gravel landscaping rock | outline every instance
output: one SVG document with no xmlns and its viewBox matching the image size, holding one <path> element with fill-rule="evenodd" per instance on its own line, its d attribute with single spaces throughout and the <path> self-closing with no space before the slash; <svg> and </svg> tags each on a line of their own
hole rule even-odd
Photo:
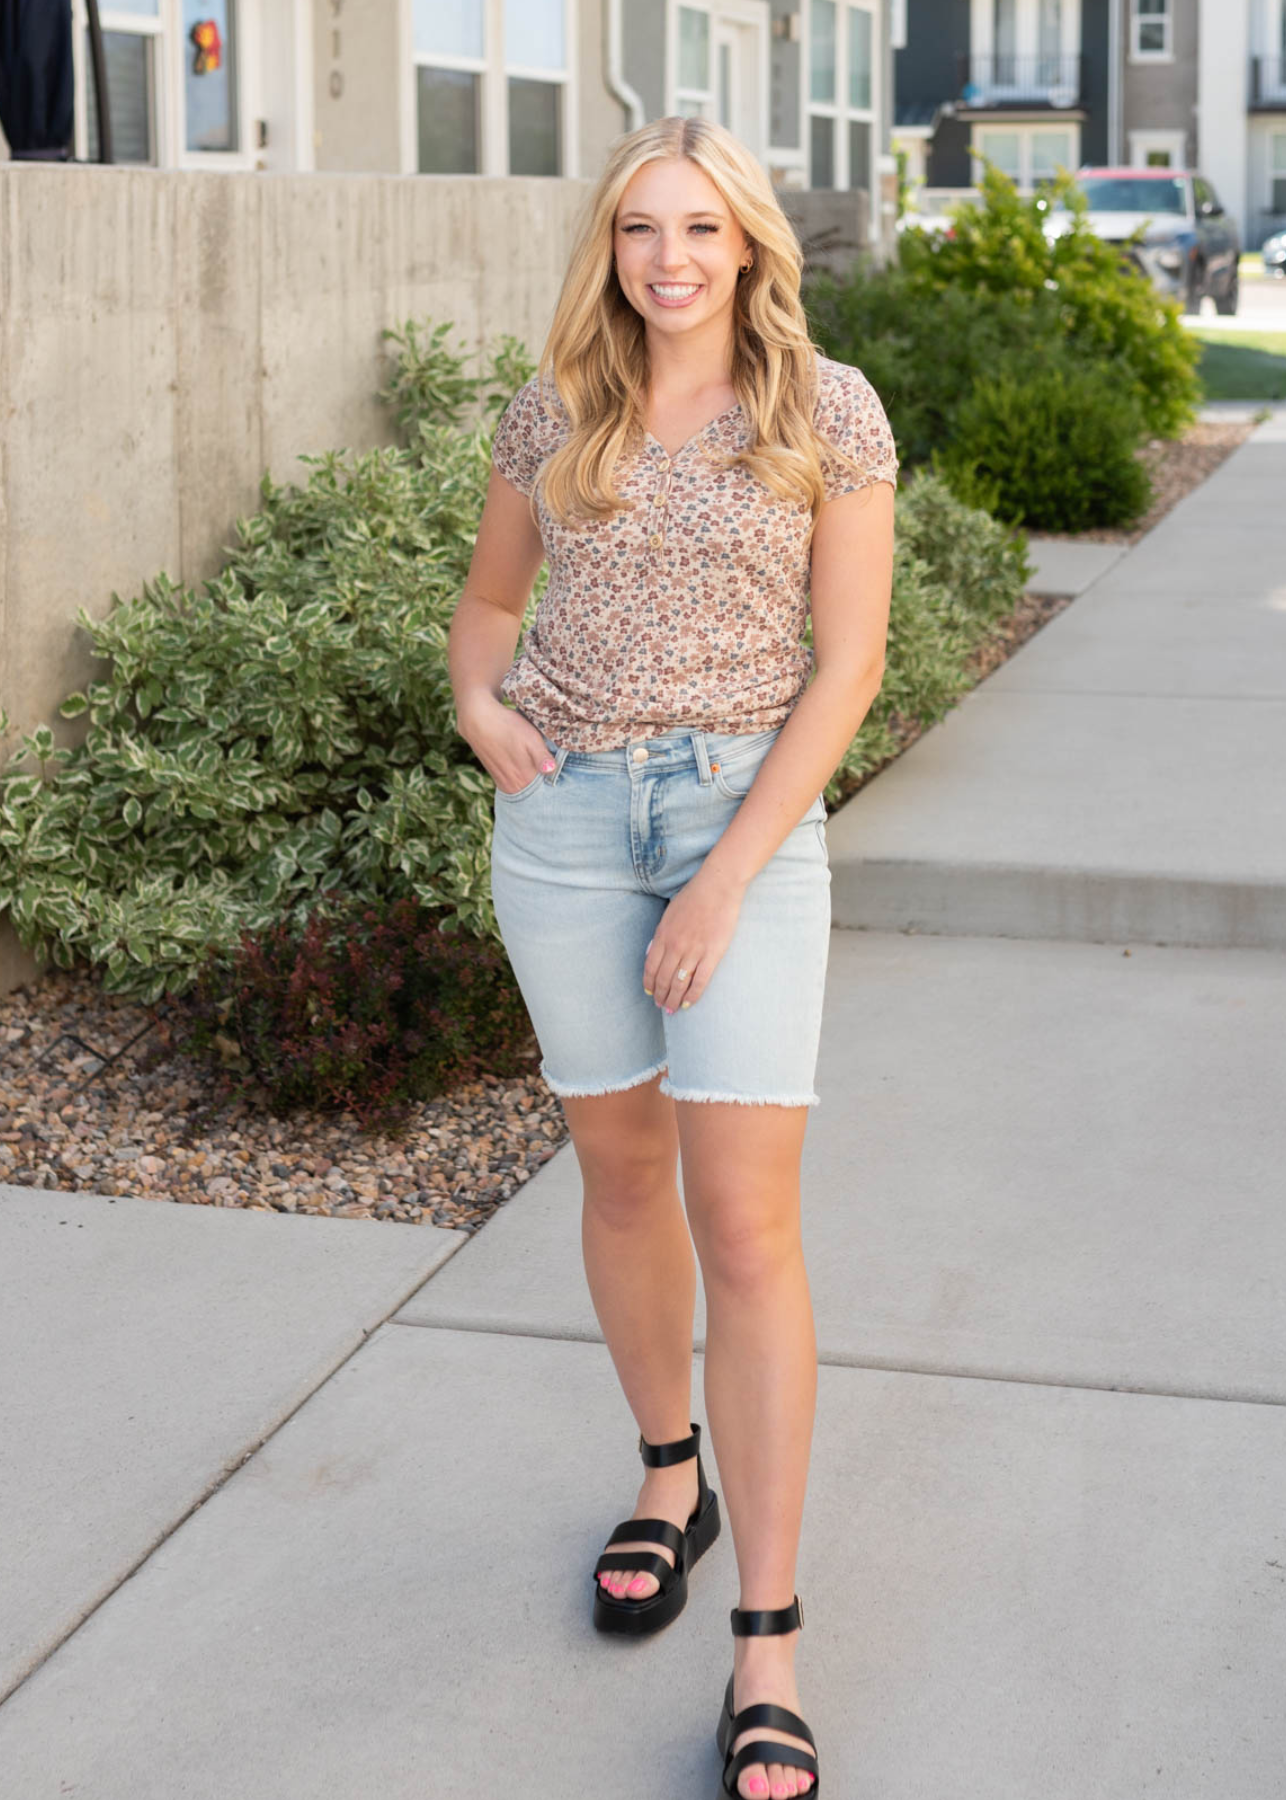
<svg viewBox="0 0 1286 1800">
<path fill-rule="evenodd" d="M 421 1224 L 474 1232 L 551 1157 L 568 1136 L 560 1105 L 539 1075 L 481 1079 L 415 1107 L 404 1135 L 363 1134 L 352 1114 L 297 1113 L 283 1120 L 245 1100 L 229 1100 L 223 1072 L 170 1049 L 163 1012 L 105 993 L 92 970 L 47 970 L 40 982 L 0 997 L 0 1182 L 30 1187 Z"/>
</svg>

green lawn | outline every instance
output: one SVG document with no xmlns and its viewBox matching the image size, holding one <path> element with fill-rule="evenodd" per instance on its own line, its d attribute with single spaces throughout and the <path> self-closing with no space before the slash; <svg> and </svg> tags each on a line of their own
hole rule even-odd
<svg viewBox="0 0 1286 1800">
<path fill-rule="evenodd" d="M 1208 400 L 1286 400 L 1286 332 L 1229 332 L 1197 325 L 1190 329 L 1202 340 L 1203 348 L 1199 372 Z"/>
</svg>

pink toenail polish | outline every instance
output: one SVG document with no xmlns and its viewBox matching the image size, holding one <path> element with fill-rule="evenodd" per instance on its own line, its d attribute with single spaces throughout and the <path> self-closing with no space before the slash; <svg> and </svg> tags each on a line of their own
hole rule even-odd
<svg viewBox="0 0 1286 1800">
<path fill-rule="evenodd" d="M 645 1577 L 636 1577 L 630 1584 L 630 1592 L 640 1590 L 644 1585 L 645 1581 Z"/>
</svg>

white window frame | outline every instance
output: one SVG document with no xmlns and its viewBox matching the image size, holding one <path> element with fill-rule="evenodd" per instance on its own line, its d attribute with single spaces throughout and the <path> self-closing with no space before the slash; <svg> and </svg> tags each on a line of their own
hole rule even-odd
<svg viewBox="0 0 1286 1800">
<path fill-rule="evenodd" d="M 1129 135 L 1129 166 L 1137 168 L 1148 166 L 1146 160 L 1148 152 L 1162 149 L 1171 155 L 1170 167 L 1180 170 L 1186 167 L 1186 133 L 1181 130 L 1130 130 Z"/>
<path fill-rule="evenodd" d="M 768 0 L 667 0 L 665 22 L 665 52 L 664 75 L 666 114 L 691 113 L 699 105 L 701 116 L 716 120 L 720 114 L 717 65 L 721 45 L 728 45 L 735 56 L 740 51 L 743 82 L 742 128 L 731 127 L 761 161 L 765 154 L 765 123 L 768 115 L 770 10 Z M 704 89 L 679 86 L 679 16 L 681 8 L 707 16 L 709 52 L 708 87 Z"/>
<path fill-rule="evenodd" d="M 236 23 L 236 106 L 240 147 L 237 151 L 189 150 L 185 143 L 184 90 L 187 41 L 184 35 L 181 0 L 159 0 L 157 16 L 118 11 L 108 1 L 99 8 L 103 33 L 127 33 L 151 38 L 153 87 L 151 127 L 156 161 L 148 166 L 160 168 L 245 170 L 257 167 L 260 153 L 253 140 L 258 109 L 259 77 L 258 57 L 260 0 L 233 0 Z M 88 12 L 86 0 L 72 0 L 74 105 L 74 154 L 83 162 L 89 155 L 88 92 L 94 76 L 87 46 Z"/>
<path fill-rule="evenodd" d="M 1071 118 L 1054 118 L 1038 121 L 1019 119 L 1009 120 L 999 117 L 972 122 L 970 144 L 971 159 L 981 148 L 980 138 L 987 132 L 1004 132 L 1017 134 L 1019 138 L 1019 173 L 1017 185 L 1020 194 L 1031 195 L 1036 191 L 1033 175 L 1032 142 L 1037 135 L 1067 135 L 1071 141 L 1071 155 L 1066 166 L 1074 172 L 1081 163 L 1081 122 Z M 984 166 L 979 162 L 975 166 L 977 178 L 981 178 Z"/>
<path fill-rule="evenodd" d="M 1174 0 L 1163 0 L 1164 13 L 1159 15 L 1155 13 L 1144 14 L 1140 9 L 1139 0 L 1130 0 L 1130 22 L 1129 61 L 1133 63 L 1156 64 L 1173 62 Z M 1143 23 L 1154 25 L 1159 21 L 1163 24 L 1164 47 L 1160 50 L 1148 50 L 1141 47 L 1140 41 Z"/>
<path fill-rule="evenodd" d="M 871 132 L 868 236 L 872 243 L 879 240 L 881 191 L 877 121 L 882 113 L 884 72 L 881 7 L 873 0 L 838 0 L 835 48 L 835 100 L 828 103 L 811 98 L 812 0 L 807 10 L 805 39 L 800 59 L 801 71 L 800 99 L 803 146 L 808 185 L 812 186 L 811 145 L 811 121 L 815 116 L 833 120 L 835 131 L 833 192 L 852 191 L 849 123 L 867 123 Z M 871 70 L 871 104 L 866 109 L 849 104 L 850 9 L 866 13 L 870 20 Z"/>
<path fill-rule="evenodd" d="M 668 21 L 667 89 L 671 97 L 666 114 L 683 114 L 687 116 L 715 117 L 716 97 L 715 81 L 716 39 L 715 23 L 710 5 L 689 4 L 687 0 L 673 0 Z M 686 11 L 705 16 L 707 26 L 708 84 L 703 88 L 679 85 L 680 61 L 680 13 Z"/>
<path fill-rule="evenodd" d="M 403 127 L 401 153 L 403 173 L 418 174 L 418 66 L 426 66 L 469 71 L 480 75 L 480 109 L 481 164 L 478 177 L 509 176 L 508 82 L 511 77 L 540 81 L 560 88 L 560 137 L 563 164 L 557 175 L 543 179 L 578 178 L 579 170 L 578 0 L 562 0 L 565 65 L 560 70 L 535 69 L 507 61 L 504 52 L 504 0 L 483 0 L 483 57 L 477 58 L 417 52 L 414 40 L 414 9 L 411 0 L 401 0 L 400 25 L 403 49 Z"/>
</svg>

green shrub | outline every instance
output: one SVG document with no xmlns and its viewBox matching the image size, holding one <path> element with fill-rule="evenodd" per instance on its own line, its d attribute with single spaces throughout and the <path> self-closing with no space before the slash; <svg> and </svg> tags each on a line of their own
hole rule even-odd
<svg viewBox="0 0 1286 1800">
<path fill-rule="evenodd" d="M 834 805 L 854 779 L 879 767 L 901 748 L 900 727 L 914 721 L 926 726 L 942 718 L 972 684 L 966 661 L 989 627 L 1016 607 L 1031 571 L 1022 534 L 1015 537 L 985 512 L 967 507 L 934 475 L 924 470 L 898 492 L 894 568 L 885 674 L 879 695 L 824 792 Z"/>
<path fill-rule="evenodd" d="M 1031 315 L 1007 296 L 997 296 L 982 306 L 971 293 L 947 289 L 926 292 L 923 283 L 897 264 L 868 276 L 857 273 L 841 282 L 825 273 L 811 279 L 808 294 L 811 333 L 827 354 L 863 369 L 889 414 L 903 467 L 909 471 L 930 464 L 933 449 L 949 439 L 955 414 L 977 379 L 1016 345 L 1027 344 L 1032 328 Z"/>
<path fill-rule="evenodd" d="M 48 725 L 26 736 L 0 776 L 0 913 L 7 907 L 21 942 L 43 962 L 104 964 L 104 988 L 148 1002 L 187 990 L 207 949 L 230 949 L 244 932 L 301 919 L 319 896 L 333 892 L 370 903 L 412 896 L 444 912 L 447 929 L 494 935 L 488 878 L 492 783 L 456 729 L 445 647 L 486 490 L 492 417 L 533 367 L 511 339 L 476 377 L 443 344 L 444 324 L 422 345 L 413 325 L 394 337 L 402 355 L 385 397 L 398 407 L 411 447 L 316 455 L 304 490 L 261 481 L 262 511 L 237 523 L 239 543 L 201 594 L 162 575 L 100 621 L 78 614 L 109 674 L 61 706 L 64 718 L 89 713 L 89 734 L 77 749 L 56 748 Z M 485 419 L 466 426 L 463 408 L 477 402 Z"/>
<path fill-rule="evenodd" d="M 954 434 L 940 461 L 946 480 L 966 504 L 983 507 L 999 519 L 1038 530 L 1073 531 L 1131 521 L 1146 509 L 1152 493 L 1149 476 L 1133 453 L 1141 433 L 1137 405 L 1128 392 L 1119 391 L 1108 372 L 1094 367 L 1078 368 L 1065 362 L 1020 373 L 1010 365 L 978 382 L 957 415 Z"/>
<path fill-rule="evenodd" d="M 1050 191 L 1067 196 L 1071 229 L 1050 241 L 1042 229 L 1048 197 L 1021 199 L 1011 180 L 989 167 L 983 178 L 981 203 L 953 209 L 953 235 L 934 238 L 913 229 L 901 235 L 897 262 L 885 271 L 853 274 L 840 281 L 824 271 L 808 278 L 805 293 L 813 336 L 827 353 L 864 369 L 889 412 L 904 466 L 912 469 L 954 449 L 962 412 L 978 385 L 1011 370 L 1022 379 L 1063 359 L 1107 375 L 1115 393 L 1134 403 L 1129 451 L 1146 435 L 1173 436 L 1191 422 L 1201 395 L 1196 371 L 1200 350 L 1182 324 L 1177 306 L 1157 295 L 1148 282 L 1122 266 L 1117 248 L 1096 238 L 1084 222 L 1084 200 L 1067 176 Z M 999 500 L 1006 517 L 1029 516 L 1015 493 Z M 1069 480 L 1082 479 L 1069 465 Z"/>
<path fill-rule="evenodd" d="M 363 1128 L 396 1129 L 404 1124 L 411 1102 L 431 1097 L 485 1072 L 507 1076 L 529 1071 L 535 1049 L 529 1018 L 503 952 L 494 944 L 440 931 L 442 919 L 410 898 L 379 906 L 326 900 L 311 908 L 302 924 L 280 920 L 259 933 L 245 932 L 233 953 L 209 957 L 191 991 L 176 1003 L 181 1048 L 222 1060 L 226 1071 L 239 1073 L 239 1092 L 256 1091 L 278 1115 L 299 1107 L 352 1109 Z"/>
<path fill-rule="evenodd" d="M 962 503 L 946 483 L 923 470 L 900 489 L 896 509 L 896 534 L 899 551 L 923 564 L 939 597 L 938 605 L 959 617 L 971 649 L 986 631 L 1014 610 L 1034 569 L 1028 557 L 1025 535 L 1000 529 L 986 513 Z"/>
</svg>

